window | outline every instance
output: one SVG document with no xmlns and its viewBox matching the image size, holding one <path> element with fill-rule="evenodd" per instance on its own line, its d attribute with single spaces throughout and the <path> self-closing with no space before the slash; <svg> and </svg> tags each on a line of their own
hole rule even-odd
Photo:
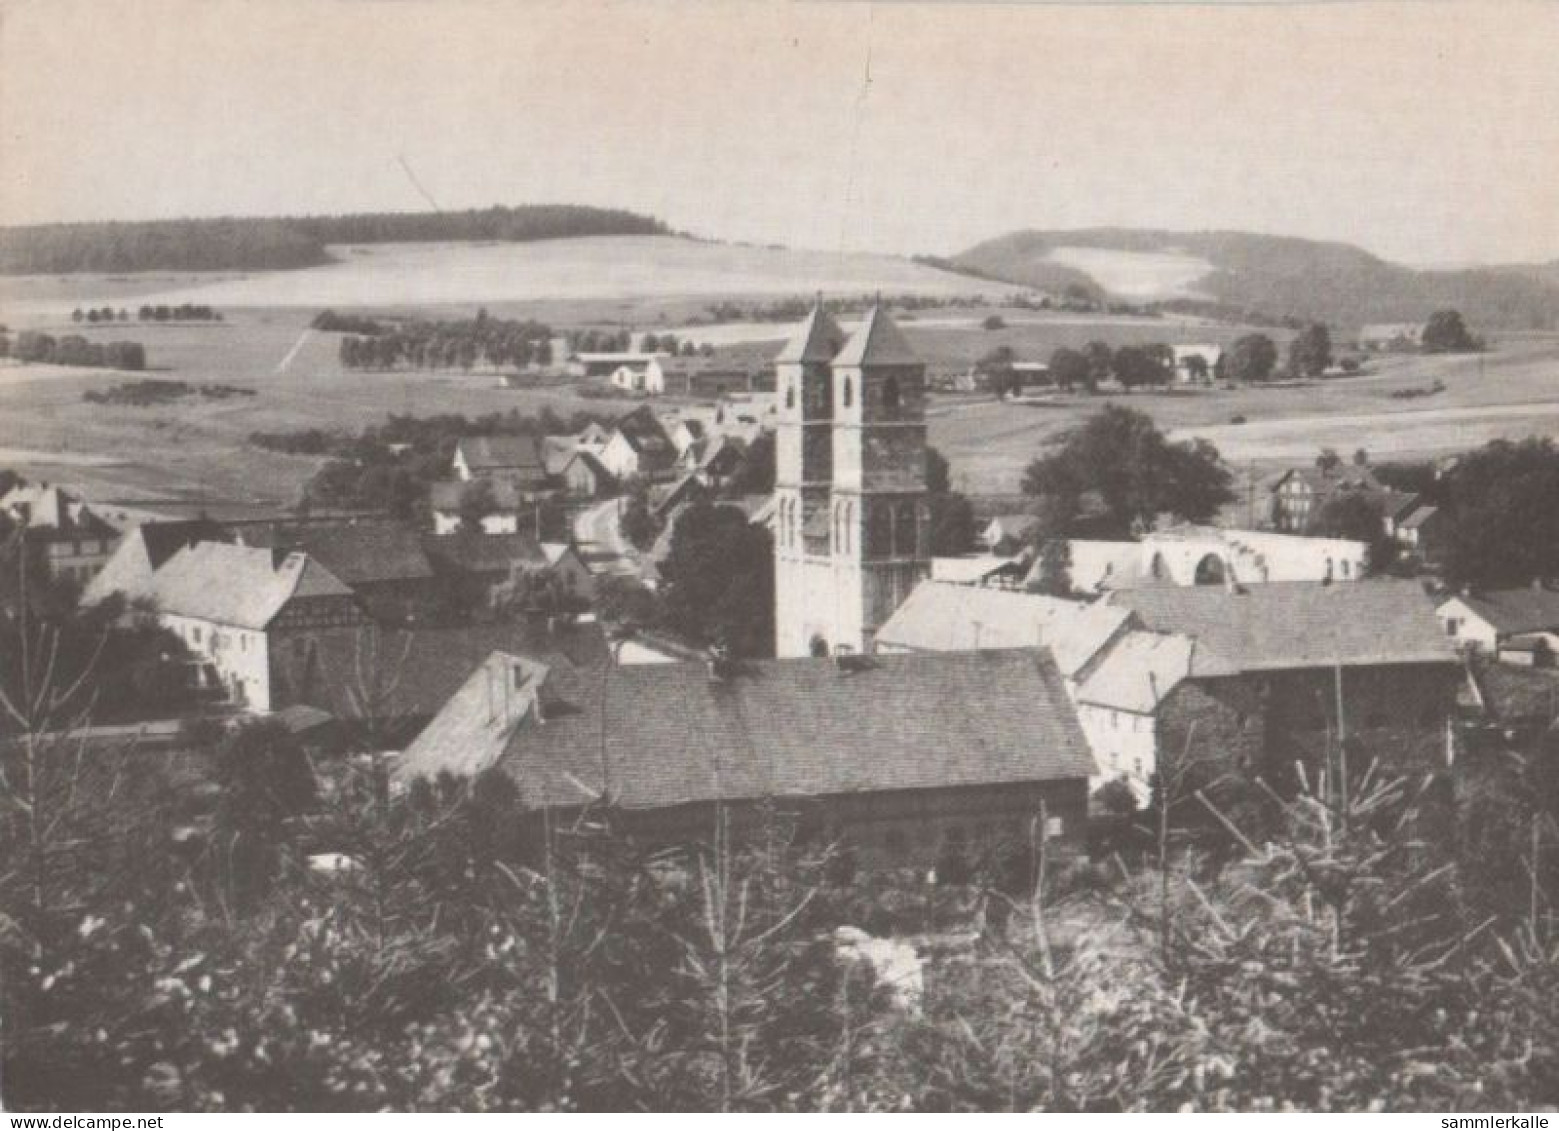
<svg viewBox="0 0 1559 1131">
<path fill-rule="evenodd" d="M 1461 619 L 1452 617 L 1445 620 L 1445 629 L 1448 636 L 1454 637 L 1459 634 L 1461 623 Z"/>
<path fill-rule="evenodd" d="M 844 407 L 851 407 L 853 403 L 853 387 L 851 379 L 847 377 L 844 380 L 842 391 L 842 402 Z"/>
<path fill-rule="evenodd" d="M 1047 838 L 1061 837 L 1064 833 L 1064 823 L 1062 818 L 1058 816 L 1047 816 L 1045 832 Z"/>
<path fill-rule="evenodd" d="M 793 383 L 787 383 L 786 387 L 785 402 L 785 407 L 789 409 L 793 408 L 795 403 L 795 389 Z"/>
</svg>

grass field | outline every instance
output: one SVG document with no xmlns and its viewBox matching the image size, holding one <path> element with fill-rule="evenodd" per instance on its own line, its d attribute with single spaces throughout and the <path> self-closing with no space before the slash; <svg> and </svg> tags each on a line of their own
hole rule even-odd
<svg viewBox="0 0 1559 1131">
<path fill-rule="evenodd" d="M 315 468 L 315 461 L 260 451 L 244 442 L 251 432 L 323 427 L 357 430 L 391 413 L 624 410 L 633 402 L 585 399 L 569 388 L 500 390 L 490 375 L 352 373 L 337 364 L 338 335 L 307 330 L 326 293 L 304 271 L 191 283 L 191 276 L 0 280 L 0 322 L 104 339 L 131 338 L 145 343 L 153 376 L 254 388 L 258 396 L 144 408 L 87 404 L 81 394 L 126 380 L 125 373 L 0 365 L 0 465 L 75 484 L 98 499 L 171 500 L 226 506 L 286 504 Z M 1284 387 L 1142 393 L 1115 398 L 1145 411 L 1178 437 L 1205 436 L 1241 467 L 1311 459 L 1319 447 L 1366 448 L 1378 457 L 1458 450 L 1500 436 L 1559 433 L 1559 335 L 1502 335 L 1482 357 L 1391 357 L 1372 361 L 1370 375 Z M 745 269 L 749 285 L 781 286 L 788 294 L 815 288 L 799 272 L 822 266 L 800 254 L 664 240 L 656 256 L 608 267 L 608 248 L 621 240 L 446 249 L 442 257 L 389 248 L 344 272 L 382 287 L 399 278 L 403 289 L 380 292 L 386 309 L 469 317 L 493 275 L 461 273 L 475 262 L 537 267 L 497 289 L 511 298 L 484 302 L 495 315 L 538 318 L 560 328 L 595 325 L 677 330 L 724 345 L 777 340 L 788 327 L 767 323 L 688 326 L 717 293 L 677 294 L 671 287 L 727 285 Z M 932 369 L 959 370 L 997 345 L 1010 345 L 1022 358 L 1045 359 L 1059 344 L 1229 341 L 1249 328 L 1189 319 L 1118 318 L 1005 310 L 1005 329 L 983 330 L 984 309 L 921 311 L 901 324 Z M 973 493 L 998 494 L 1014 490 L 1023 466 L 1049 441 L 1107 399 L 1077 395 L 1013 404 L 975 398 L 934 398 L 930 418 L 930 439 L 950 458 L 957 483 Z M 75 326 L 68 318 L 73 306 L 108 303 L 132 307 L 152 297 L 215 303 L 227 318 L 223 324 Z M 850 277 L 908 291 L 913 274 L 924 286 L 969 288 L 972 281 L 881 257 L 851 256 L 854 265 L 888 263 L 910 275 Z M 216 298 L 270 296 L 280 288 L 297 301 L 246 307 Z M 1417 399 L 1394 399 L 1392 392 L 1424 388 L 1437 380 L 1445 390 Z M 561 277 L 575 279 L 579 293 L 548 291 Z M 468 306 L 449 302 L 463 287 L 476 296 Z M 570 244 L 582 258 L 569 266 L 560 257 Z M 416 262 L 436 278 L 418 281 Z"/>
<path fill-rule="evenodd" d="M 676 295 L 717 297 L 807 294 L 819 289 L 836 295 L 874 292 L 943 294 L 1008 293 L 1022 288 L 985 283 L 890 256 L 781 249 L 701 242 L 670 237 L 643 236 L 552 240 L 527 243 L 370 245 L 331 248 L 339 261 L 318 267 L 235 276 L 162 276 L 164 285 L 143 289 L 128 277 L 84 279 L 74 290 L 47 280 L 0 280 L 0 308 L 45 308 L 57 314 L 87 300 L 133 298 L 138 302 L 208 304 L 224 309 L 243 307 L 423 307 L 450 304 L 488 305 L 543 300 L 599 300 Z"/>
</svg>

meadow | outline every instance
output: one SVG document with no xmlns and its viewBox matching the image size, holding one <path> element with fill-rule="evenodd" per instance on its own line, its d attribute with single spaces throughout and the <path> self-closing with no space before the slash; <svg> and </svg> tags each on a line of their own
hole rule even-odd
<svg viewBox="0 0 1559 1131">
<path fill-rule="evenodd" d="M 626 410 L 636 402 L 582 397 L 572 386 L 500 390 L 492 374 L 347 372 L 338 363 L 339 335 L 309 330 L 308 322 L 323 305 L 435 317 L 468 317 L 479 303 L 502 317 L 537 318 L 561 330 L 591 326 L 668 330 L 726 348 L 752 350 L 782 337 L 788 327 L 772 323 L 695 324 L 715 299 L 804 293 L 826 277 L 835 293 L 945 287 L 948 294 L 1011 290 L 880 256 L 830 256 L 652 238 L 627 237 L 505 246 L 389 248 L 331 267 L 241 276 L 152 275 L 0 280 L 0 323 L 104 340 L 127 337 L 146 344 L 150 377 L 253 388 L 259 395 L 146 407 L 86 404 L 83 393 L 108 389 L 125 378 L 120 372 L 0 364 L 0 465 L 75 485 L 95 498 L 233 508 L 290 504 L 317 461 L 260 451 L 245 442 L 251 432 L 320 427 L 355 430 L 395 413 Z M 1488 354 L 1474 357 L 1390 357 L 1370 359 L 1367 375 L 1283 386 L 1038 397 L 1017 405 L 978 397 L 934 397 L 930 413 L 930 440 L 950 458 L 956 483 L 975 494 L 1015 491 L 1022 467 L 1049 442 L 1110 398 L 1146 411 L 1177 437 L 1208 437 L 1242 470 L 1311 459 L 1323 445 L 1348 453 L 1361 446 L 1380 457 L 1431 454 L 1468 447 L 1494 437 L 1559 433 L 1559 334 L 1497 335 Z M 1008 345 L 1022 358 L 1042 360 L 1061 345 L 1231 341 L 1251 328 L 1192 318 L 1123 317 L 980 307 L 905 313 L 901 326 L 934 371 L 959 372 L 996 346 Z M 211 302 L 226 318 L 221 324 L 72 324 L 71 308 L 108 302 L 131 308 L 151 300 Z M 288 301 L 256 306 L 222 300 L 280 296 Z M 1442 391 L 1410 399 L 1395 395 L 1436 383 Z M 371 294 L 384 302 L 350 304 L 334 300 Z M 1006 326 L 988 331 L 980 324 L 993 311 Z M 535 268 L 497 277 L 503 265 Z M 454 303 L 447 296 L 470 291 L 470 303 Z M 1288 334 L 1267 330 L 1283 347 Z"/>
</svg>

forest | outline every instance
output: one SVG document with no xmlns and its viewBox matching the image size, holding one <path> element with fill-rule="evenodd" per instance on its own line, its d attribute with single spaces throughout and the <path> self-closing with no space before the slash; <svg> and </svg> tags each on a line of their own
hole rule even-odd
<svg viewBox="0 0 1559 1131">
<path fill-rule="evenodd" d="M 568 205 L 527 205 L 446 212 L 399 212 L 300 217 L 234 217 L 0 227 L 0 275 L 134 272 L 156 270 L 272 270 L 314 266 L 331 261 L 327 245 L 456 241 L 518 242 L 587 236 L 668 234 L 663 222 L 633 212 Z"/>
</svg>

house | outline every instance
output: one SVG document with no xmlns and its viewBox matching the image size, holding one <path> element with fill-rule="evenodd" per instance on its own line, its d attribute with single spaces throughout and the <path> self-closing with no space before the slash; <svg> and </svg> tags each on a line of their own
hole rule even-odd
<svg viewBox="0 0 1559 1131">
<path fill-rule="evenodd" d="M 512 584 L 518 575 L 547 573 L 554 563 L 538 539 L 529 533 L 495 533 L 459 531 L 448 535 L 423 536 L 422 545 L 445 591 L 462 593 L 481 603 L 491 603 L 499 594 L 501 588 Z"/>
<path fill-rule="evenodd" d="M 634 351 L 576 353 L 570 358 L 569 369 L 574 375 L 589 378 L 609 378 L 617 388 L 624 388 L 618 382 L 618 371 L 627 370 L 642 375 L 649 362 L 660 355 Z"/>
<path fill-rule="evenodd" d="M 400 784 L 452 774 L 472 778 L 495 771 L 508 777 L 524 807 L 567 815 L 595 805 L 610 806 L 615 825 L 646 844 L 676 845 L 708 840 L 719 809 L 737 830 L 765 809 L 793 822 L 802 841 L 839 842 L 861 867 L 936 867 L 1004 843 L 1024 848 L 1033 825 L 1062 852 L 1082 852 L 1091 757 L 1054 663 L 1042 648 L 1003 651 L 628 665 L 583 673 L 520 654 L 499 651 L 485 660 L 404 753 L 395 775 Z"/>
<path fill-rule="evenodd" d="M 594 620 L 563 617 L 538 617 L 503 623 L 408 629 L 364 626 L 326 630 L 310 635 L 302 646 L 284 649 L 276 659 L 273 682 L 277 708 L 307 707 L 327 713 L 345 726 L 371 726 L 385 745 L 397 747 L 412 739 L 457 691 L 473 669 L 495 650 L 510 650 L 543 658 L 548 663 L 596 672 L 610 660 L 605 634 Z"/>
<path fill-rule="evenodd" d="M 575 451 L 561 467 L 560 474 L 566 494 L 572 498 L 591 499 L 606 497 L 618 490 L 618 481 L 593 452 L 582 448 Z"/>
<path fill-rule="evenodd" d="M 198 542 L 183 547 L 154 572 L 149 593 L 161 624 L 181 638 L 190 651 L 199 657 L 235 706 L 266 713 L 277 705 L 273 695 L 273 669 L 283 653 L 303 647 L 309 636 L 324 629 L 360 627 L 368 622 L 350 588 L 307 554 L 218 542 Z"/>
<path fill-rule="evenodd" d="M 80 600 L 83 606 L 97 605 L 116 592 L 132 603 L 150 598 L 153 574 L 182 548 L 204 541 L 233 541 L 233 535 L 228 527 L 206 518 L 188 520 L 148 521 L 129 528 L 104 566 L 90 581 L 83 591 Z"/>
<path fill-rule="evenodd" d="M 537 512 L 536 501 L 507 479 L 498 478 L 474 481 L 446 480 L 430 484 L 429 503 L 434 519 L 434 532 L 439 535 L 449 535 L 461 530 L 466 517 L 478 515 L 481 532 L 492 535 L 515 534 L 528 517 L 532 522 Z"/>
<path fill-rule="evenodd" d="M 120 539 L 119 531 L 92 511 L 83 500 L 55 485 L 41 483 L 16 485 L 0 499 L 0 510 L 24 530 L 23 538 L 27 546 L 40 557 L 51 578 L 73 581 L 83 587 L 106 565 Z"/>
<path fill-rule="evenodd" d="M 649 380 L 651 392 L 707 400 L 717 400 L 729 394 L 754 392 L 761 388 L 761 381 L 753 371 L 739 366 L 723 364 L 703 359 L 680 358 L 673 361 L 669 360 L 652 367 Z"/>
<path fill-rule="evenodd" d="M 1503 653 L 1513 637 L 1534 634 L 1559 633 L 1559 593 L 1540 584 L 1524 588 L 1470 592 L 1449 596 L 1437 606 L 1436 614 L 1443 626 L 1446 637 L 1457 645 L 1492 655 Z"/>
<path fill-rule="evenodd" d="M 456 480 L 467 482 L 483 479 L 505 482 L 522 495 L 532 495 L 544 492 L 550 486 L 541 436 L 483 436 L 462 438 L 457 443 L 452 462 L 452 469 Z"/>
<path fill-rule="evenodd" d="M 365 610 L 377 619 L 391 621 L 417 618 L 427 613 L 437 598 L 437 579 L 418 532 L 409 525 L 391 521 L 355 523 L 245 524 L 236 527 L 237 542 L 244 545 L 305 553 L 353 590 Z"/>
<path fill-rule="evenodd" d="M 1399 545 L 1418 556 L 1421 561 L 1436 562 L 1444 548 L 1444 541 L 1448 534 L 1449 520 L 1440 508 L 1430 505 L 1416 505 L 1394 526 L 1394 535 Z"/>
<path fill-rule="evenodd" d="M 1177 380 L 1183 383 L 1203 382 L 1208 384 L 1216 374 L 1223 355 L 1222 347 L 1215 344 L 1183 344 L 1171 346 L 1174 372 Z"/>
<path fill-rule="evenodd" d="M 1423 323 L 1387 323 L 1383 324 L 1367 324 L 1361 328 L 1357 341 L 1360 348 L 1369 352 L 1402 351 L 1416 350 L 1421 345 Z"/>
<path fill-rule="evenodd" d="M 1389 490 L 1377 480 L 1369 468 L 1352 465 L 1340 465 L 1330 470 L 1312 466 L 1302 466 L 1287 470 L 1269 482 L 1268 516 L 1272 526 L 1281 531 L 1304 533 L 1312 519 L 1328 501 L 1341 492 L 1359 493 L 1380 505 Z"/>
<path fill-rule="evenodd" d="M 1375 580 L 1351 585 L 1281 582 L 1239 588 L 1165 586 L 1115 591 L 1103 600 L 1132 614 L 1134 631 L 1151 635 L 1116 643 L 1079 682 L 1078 715 L 1102 766 L 1121 766 L 1128 776 L 1153 775 L 1166 755 L 1277 783 L 1291 782 L 1296 765 L 1316 769 L 1335 745 L 1340 728 L 1353 745 L 1387 765 L 1419 766 L 1445 757 L 1463 669 L 1420 585 L 1415 581 Z"/>
<path fill-rule="evenodd" d="M 615 422 L 610 438 L 599 454 L 600 463 L 619 481 L 637 477 L 651 479 L 665 477 L 672 473 L 677 456 L 676 450 L 657 417 L 646 406 L 628 414 Z"/>
<path fill-rule="evenodd" d="M 993 554 L 1011 554 L 1028 545 L 1039 525 L 1037 516 L 1030 514 L 1007 514 L 993 517 L 978 536 L 980 543 Z"/>
</svg>

